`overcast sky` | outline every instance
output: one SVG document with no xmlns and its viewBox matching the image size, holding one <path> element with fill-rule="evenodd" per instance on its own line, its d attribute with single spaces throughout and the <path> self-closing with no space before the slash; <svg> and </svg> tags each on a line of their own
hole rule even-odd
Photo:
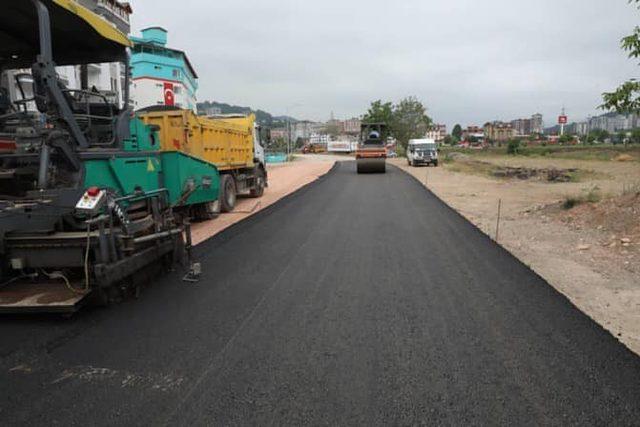
<svg viewBox="0 0 640 427">
<path fill-rule="evenodd" d="M 213 1 L 209 0 L 131 0 L 133 33 L 147 26 L 160 25 L 169 30 L 169 46 L 185 50 L 199 75 L 199 101 L 213 100 L 264 109 L 275 114 L 289 113 L 298 118 L 326 121 L 332 111 L 339 119 L 362 115 L 371 101 L 379 98 L 394 101 L 414 94 L 427 106 L 433 119 L 451 126 L 455 123 L 480 125 L 494 119 L 508 120 L 542 112 L 547 126 L 552 124 L 564 104 L 572 121 L 595 113 L 603 92 L 612 89 L 623 80 L 637 76 L 638 66 L 619 49 L 619 40 L 638 24 L 640 13 L 625 0 L 279 0 Z"/>
</svg>

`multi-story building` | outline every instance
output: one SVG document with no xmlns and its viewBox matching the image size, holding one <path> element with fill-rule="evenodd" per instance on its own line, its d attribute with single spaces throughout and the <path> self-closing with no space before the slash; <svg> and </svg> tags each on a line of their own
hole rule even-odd
<svg viewBox="0 0 640 427">
<path fill-rule="evenodd" d="M 498 121 L 495 121 L 490 123 L 485 124 L 484 129 L 484 135 L 487 140 L 493 142 L 505 142 L 510 140 L 516 136 L 516 133 L 510 123 L 506 123 Z"/>
<path fill-rule="evenodd" d="M 544 131 L 544 126 L 543 115 L 539 113 L 537 113 L 531 116 L 531 132 L 535 134 L 542 134 Z"/>
<path fill-rule="evenodd" d="M 196 110 L 196 93 L 198 86 L 197 79 L 198 77 L 187 56 L 183 51 L 167 47 L 167 31 L 161 27 L 152 27 L 142 30 L 142 37 L 130 37 L 134 44 L 131 56 L 132 90 L 133 105 L 135 110 L 151 106 L 164 105 Z"/>
<path fill-rule="evenodd" d="M 481 127 L 473 125 L 470 126 L 469 126 L 465 129 L 463 129 L 462 135 L 462 139 L 463 141 L 467 141 L 471 139 L 472 138 L 479 139 L 483 139 L 484 137 L 484 129 Z"/>
<path fill-rule="evenodd" d="M 352 135 L 356 135 L 360 133 L 361 125 L 361 119 L 357 118 L 350 118 L 352 119 L 345 120 L 343 126 L 343 133 Z"/>
<path fill-rule="evenodd" d="M 131 7 L 129 3 L 115 0 L 75 0 L 83 6 L 91 10 L 116 26 L 116 28 L 125 34 L 129 34 L 130 30 L 130 20 L 129 18 L 132 13 Z"/>
<path fill-rule="evenodd" d="M 57 67 L 56 71 L 60 80 L 66 87 L 74 89 L 88 89 L 98 93 L 114 104 L 123 107 L 123 99 L 125 80 L 125 65 L 120 63 L 105 63 L 101 64 L 88 64 L 82 67 L 78 66 L 65 66 Z M 129 34 L 130 28 L 130 15 L 132 11 L 130 3 L 113 0 L 74 0 L 80 5 L 99 15 L 125 34 Z M 7 72 L 7 78 L 13 82 L 13 76 L 30 74 L 31 70 L 16 70 Z M 35 110 L 35 104 L 29 104 L 29 109 Z M 12 87 L 9 92 L 13 92 Z"/>
<path fill-rule="evenodd" d="M 314 123 L 310 121 L 300 121 L 290 124 L 291 130 L 291 137 L 292 141 L 296 141 L 299 139 L 308 140 L 314 131 Z"/>
<path fill-rule="evenodd" d="M 426 138 L 435 140 L 438 143 L 443 143 L 447 134 L 447 130 L 446 125 L 442 124 L 435 124 L 426 134 Z"/>
<path fill-rule="evenodd" d="M 285 139 L 288 137 L 288 133 L 286 128 L 274 128 L 270 130 L 272 140 L 283 139 L 287 140 Z"/>
<path fill-rule="evenodd" d="M 312 144 L 316 144 L 327 145 L 330 140 L 330 136 L 326 134 L 311 134 L 309 138 L 309 142 Z"/>
<path fill-rule="evenodd" d="M 575 124 L 575 133 L 579 135 L 586 135 L 589 131 L 589 123 L 585 121 L 586 122 L 579 122 Z"/>
<path fill-rule="evenodd" d="M 525 136 L 532 134 L 532 119 L 517 119 L 510 122 L 511 126 L 515 130 L 516 135 Z"/>
<path fill-rule="evenodd" d="M 634 115 L 622 115 L 613 113 L 609 113 L 600 116 L 594 117 L 589 120 L 589 130 L 605 130 L 610 133 L 616 133 L 614 132 L 629 130 L 635 127 L 637 119 Z"/>
</svg>

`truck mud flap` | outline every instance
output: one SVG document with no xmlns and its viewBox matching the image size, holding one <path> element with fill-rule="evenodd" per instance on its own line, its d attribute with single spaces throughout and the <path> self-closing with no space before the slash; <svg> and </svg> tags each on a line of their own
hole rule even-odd
<svg viewBox="0 0 640 427">
<path fill-rule="evenodd" d="M 80 307 L 91 291 L 72 291 L 63 283 L 33 283 L 15 282 L 0 289 L 0 313 L 35 313 L 40 312 L 45 313 L 73 313 Z M 76 283 L 75 287 L 81 288 Z"/>
</svg>

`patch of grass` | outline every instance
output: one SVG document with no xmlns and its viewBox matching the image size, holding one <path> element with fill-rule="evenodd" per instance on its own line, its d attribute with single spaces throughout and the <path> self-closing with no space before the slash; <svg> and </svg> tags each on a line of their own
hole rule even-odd
<svg viewBox="0 0 640 427">
<path fill-rule="evenodd" d="M 461 173 L 484 176 L 491 177 L 493 176 L 493 172 L 496 168 L 496 166 L 486 162 L 476 161 L 472 160 L 460 161 L 456 161 L 451 158 L 448 162 L 447 167 L 450 171 Z"/>
<path fill-rule="evenodd" d="M 553 158 L 575 160 L 588 160 L 611 161 L 622 158 L 626 161 L 640 161 L 640 145 L 634 145 L 628 146 L 608 144 L 594 145 L 541 145 L 521 144 L 517 147 L 512 147 L 511 150 L 517 151 L 511 155 L 516 154 L 520 156 Z M 452 152 L 460 152 L 475 157 L 485 157 L 508 156 L 509 145 L 505 145 L 500 147 L 497 146 L 484 149 L 468 149 L 457 147 L 442 147 L 443 153 Z"/>
<path fill-rule="evenodd" d="M 578 169 L 567 174 L 570 176 L 570 182 L 581 182 L 599 179 L 606 179 L 607 175 L 591 170 Z"/>
<path fill-rule="evenodd" d="M 562 204 L 563 209 L 569 210 L 579 205 L 587 203 L 596 203 L 600 201 L 602 197 L 600 190 L 596 185 L 588 189 L 584 189 L 582 193 L 578 195 L 570 195 L 566 196 Z"/>
<path fill-rule="evenodd" d="M 592 180 L 602 178 L 603 174 L 598 173 L 592 170 L 576 169 L 533 168 L 505 166 L 481 160 L 468 158 L 458 159 L 448 156 L 443 158 L 448 169 L 454 172 L 470 174 L 488 177 L 494 179 L 506 179 L 535 180 L 552 183 L 563 182 L 579 182 Z"/>
<path fill-rule="evenodd" d="M 640 182 L 634 182 L 630 183 L 623 183 L 623 189 L 622 194 L 623 196 L 632 195 L 640 195 Z"/>
</svg>

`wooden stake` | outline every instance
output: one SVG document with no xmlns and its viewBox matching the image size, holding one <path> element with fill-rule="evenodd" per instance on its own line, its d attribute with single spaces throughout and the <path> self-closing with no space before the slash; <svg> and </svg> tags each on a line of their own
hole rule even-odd
<svg viewBox="0 0 640 427">
<path fill-rule="evenodd" d="M 498 242 L 499 237 L 499 233 L 501 214 L 501 199 L 499 199 L 498 206 L 497 222 L 496 226 L 495 241 Z"/>
</svg>

